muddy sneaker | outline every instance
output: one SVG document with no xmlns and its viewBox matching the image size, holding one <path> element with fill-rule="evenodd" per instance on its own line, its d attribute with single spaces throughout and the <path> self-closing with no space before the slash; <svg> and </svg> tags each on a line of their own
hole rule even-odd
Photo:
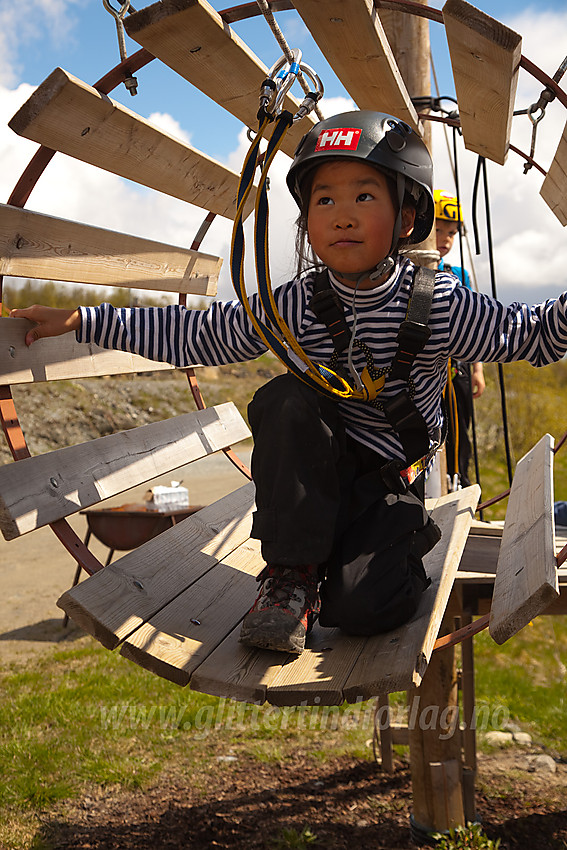
<svg viewBox="0 0 567 850">
<path fill-rule="evenodd" d="M 313 566 L 300 566 L 291 568 L 267 565 L 256 579 L 262 583 L 259 594 L 253 606 L 243 620 L 239 641 L 249 646 L 299 654 L 304 648 L 306 635 L 311 629 L 318 615 L 320 606 L 318 591 L 317 568 Z"/>
</svg>

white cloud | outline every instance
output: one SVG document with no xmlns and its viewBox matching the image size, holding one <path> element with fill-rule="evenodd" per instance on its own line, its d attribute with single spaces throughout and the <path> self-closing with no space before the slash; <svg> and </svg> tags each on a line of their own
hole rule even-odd
<svg viewBox="0 0 567 850">
<path fill-rule="evenodd" d="M 25 4 L 3 0 L 0 6 L 0 83 L 8 86 L 17 84 L 24 62 L 20 52 L 29 48 L 32 43 L 39 38 L 49 38 L 56 44 L 61 44 L 63 40 L 71 38 L 75 23 L 72 8 L 82 0 L 28 0 Z"/>
<path fill-rule="evenodd" d="M 148 121 L 168 134 L 189 144 L 191 141 L 191 134 L 182 128 L 179 122 L 168 113 L 154 112 L 149 115 Z"/>
</svg>

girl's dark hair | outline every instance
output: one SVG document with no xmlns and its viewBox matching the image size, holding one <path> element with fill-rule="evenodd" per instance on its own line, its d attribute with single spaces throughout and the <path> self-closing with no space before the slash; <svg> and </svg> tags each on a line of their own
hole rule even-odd
<svg viewBox="0 0 567 850">
<path fill-rule="evenodd" d="M 325 266 L 315 255 L 308 238 L 308 211 L 312 185 L 317 165 L 307 172 L 299 188 L 301 203 L 300 212 L 295 222 L 296 231 L 295 240 L 296 262 L 296 272 L 297 277 L 310 270 L 320 270 Z M 396 180 L 386 169 L 380 168 L 369 163 L 385 177 L 394 209 L 397 215 L 398 205 L 396 185 Z M 409 206 L 416 209 L 416 202 L 409 192 L 406 192 L 403 201 L 403 207 Z M 395 250 L 398 250 L 411 242 L 410 237 L 399 240 Z M 344 158 L 333 160 L 329 159 L 324 162 L 335 161 L 345 161 Z"/>
</svg>

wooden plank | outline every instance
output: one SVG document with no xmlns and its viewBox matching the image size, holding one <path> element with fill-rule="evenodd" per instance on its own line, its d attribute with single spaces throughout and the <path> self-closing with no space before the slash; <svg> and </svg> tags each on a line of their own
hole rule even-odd
<svg viewBox="0 0 567 850">
<path fill-rule="evenodd" d="M 270 703 L 281 706 L 298 704 L 305 705 L 341 705 L 344 701 L 343 688 L 365 645 L 365 638 L 350 636 L 342 633 L 337 629 L 324 629 L 317 626 L 309 636 L 304 653 L 285 664 L 269 683 L 267 698 Z M 355 697 L 353 702 L 361 701 Z"/>
<path fill-rule="evenodd" d="M 250 483 L 185 519 L 142 546 L 117 560 L 62 595 L 57 603 L 79 626 L 99 640 L 106 647 L 112 649 L 184 591 L 231 552 L 248 539 L 251 526 L 251 513 L 254 501 L 254 486 Z"/>
<path fill-rule="evenodd" d="M 85 443 L 14 462 L 0 468 L 0 530 L 8 540 L 81 510 L 185 464 L 219 450 L 250 436 L 248 428 L 233 403 L 224 404 L 110 435 Z"/>
<path fill-rule="evenodd" d="M 36 90 L 10 121 L 9 126 L 19 135 L 120 176 L 229 218 L 235 215 L 238 177 L 234 172 L 187 144 L 167 134 L 130 110 L 58 67 Z M 251 200 L 247 211 L 253 207 Z"/>
<path fill-rule="evenodd" d="M 489 628 L 491 636 L 498 644 L 502 644 L 547 608 L 559 595 L 554 540 L 553 505 L 553 437 L 547 433 L 517 464 L 509 498 L 494 586 Z"/>
<path fill-rule="evenodd" d="M 443 14 L 454 79 L 462 130 L 466 148 L 500 164 L 504 164 L 509 148 L 511 127 L 521 54 L 521 36 L 464 0 L 447 0 L 443 7 Z"/>
<path fill-rule="evenodd" d="M 37 341 L 30 347 L 26 346 L 24 341 L 26 333 L 34 324 L 26 319 L 6 318 L 0 318 L 0 385 L 27 383 L 153 371 L 174 370 L 170 364 L 149 360 L 138 355 L 105 349 L 91 343 L 78 343 L 74 333 L 68 333 L 55 338 L 45 338 Z"/>
<path fill-rule="evenodd" d="M 257 115 L 260 89 L 268 69 L 221 17 L 206 0 L 161 0 L 125 18 L 124 23 L 129 35 L 142 46 L 253 130 L 258 128 Z M 281 148 L 292 157 L 303 134 L 316 122 L 312 115 L 290 127 Z M 284 108 L 295 114 L 300 102 L 288 95 L 284 102 Z M 274 42 L 274 62 L 278 57 L 280 52 Z M 303 96 L 301 88 L 295 83 L 301 100 Z"/>
<path fill-rule="evenodd" d="M 414 618 L 406 625 L 385 634 L 367 638 L 364 648 L 345 685 L 344 698 L 350 702 L 368 699 L 377 695 L 408 689 L 420 683 L 427 667 L 456 575 L 461 555 L 480 494 L 478 484 L 434 500 L 428 500 L 428 508 L 442 531 L 441 541 L 424 557 L 424 564 L 432 583 L 423 595 L 421 604 Z"/>
<path fill-rule="evenodd" d="M 129 637 L 121 646 L 120 653 L 144 668 L 180 685 L 187 685 L 193 671 L 239 622 L 250 607 L 257 592 L 256 576 L 265 565 L 260 552 L 260 541 L 249 539 L 210 570 L 186 591 L 178 596 Z"/>
<path fill-rule="evenodd" d="M 368 109 L 392 114 L 404 120 L 416 131 L 421 133 L 420 122 L 405 85 L 372 0 L 327 0 L 323 3 L 318 0 L 294 0 L 294 6 L 336 74 L 360 109 Z"/>
<path fill-rule="evenodd" d="M 267 684 L 283 665 L 293 657 L 280 652 L 256 650 L 245 646 L 239 642 L 241 624 L 239 623 L 214 651 L 198 667 L 191 678 L 190 687 L 195 690 L 209 694 L 263 705 L 266 700 Z M 253 599 L 248 601 L 247 611 L 251 606 Z"/>
<path fill-rule="evenodd" d="M 567 124 L 566 124 L 554 157 L 542 185 L 540 192 L 542 197 L 563 226 L 567 225 Z"/>
<path fill-rule="evenodd" d="M 210 296 L 216 295 L 216 285 L 223 260 L 215 256 L 53 217 L 7 205 L 0 205 L 0 274 L 26 278 L 185 293 Z"/>
</svg>

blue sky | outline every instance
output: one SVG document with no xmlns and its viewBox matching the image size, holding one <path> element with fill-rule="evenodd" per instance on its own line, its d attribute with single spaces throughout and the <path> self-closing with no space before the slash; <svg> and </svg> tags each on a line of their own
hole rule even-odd
<svg viewBox="0 0 567 850">
<path fill-rule="evenodd" d="M 15 136 L 5 124 L 33 90 L 58 64 L 87 83 L 93 83 L 119 61 L 115 24 L 100 0 L 29 0 L 24 4 L 0 0 L 0 154 L 4 165 L 0 172 L 0 201 L 5 202 L 16 179 L 37 146 Z M 505 167 L 489 166 L 500 295 L 503 300 L 540 300 L 566 288 L 567 234 L 538 195 L 542 177 L 533 172 L 524 178 L 521 160 L 511 154 Z M 203 214 L 185 204 L 142 189 L 61 157 L 51 165 L 30 199 L 28 207 L 177 244 L 189 244 Z M 111 97 L 239 171 L 246 144 L 239 122 L 155 60 L 138 73 L 139 94 L 132 98 L 121 85 Z M 520 32 L 523 37 L 522 52 L 552 76 L 567 52 L 567 6 L 564 0 L 540 0 L 536 3 L 507 0 L 480 0 L 478 7 Z M 324 81 L 328 103 L 326 115 L 351 107 L 345 94 L 294 11 L 276 16 L 291 46 L 301 47 L 305 61 L 315 68 Z M 289 161 L 285 156 L 274 166 L 272 200 L 273 227 L 290 235 L 272 247 L 274 279 L 288 275 L 292 267 L 292 222 L 296 212 L 283 184 Z M 234 29 L 268 66 L 280 56 L 281 51 L 262 18 L 235 24 Z M 540 129 L 536 159 L 548 168 L 567 117 L 562 106 L 554 103 Z M 432 49 L 442 94 L 454 94 L 442 25 L 431 24 Z M 230 224 L 218 219 L 202 249 L 228 258 Z M 434 145 L 438 187 L 451 188 L 452 181 L 441 132 L 437 128 Z M 542 86 L 521 73 L 516 107 L 525 107 L 538 98 Z M 466 219 L 476 158 L 463 150 L 461 160 Z M 529 148 L 530 122 L 519 119 L 513 140 L 522 149 Z M 486 256 L 474 260 L 481 290 L 489 291 Z M 220 290 L 222 297 L 233 296 L 225 267 Z M 138 45 L 127 39 L 128 53 L 136 52 Z M 233 4 L 214 1 L 212 5 L 219 10 Z M 140 0 L 133 4 L 139 9 L 145 4 Z"/>
</svg>

